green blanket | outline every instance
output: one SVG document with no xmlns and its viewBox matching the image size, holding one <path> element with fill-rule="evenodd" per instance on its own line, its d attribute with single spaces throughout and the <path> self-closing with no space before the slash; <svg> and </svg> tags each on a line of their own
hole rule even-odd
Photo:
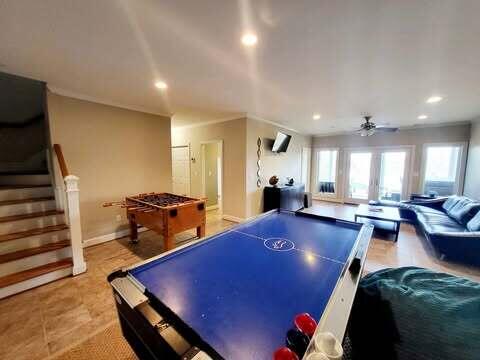
<svg viewBox="0 0 480 360">
<path fill-rule="evenodd" d="M 463 359 L 480 360 L 480 284 L 466 279 L 443 273 L 438 273 L 430 270 L 412 267 L 394 269 L 385 269 L 365 276 L 361 281 L 352 311 L 349 329 L 349 334 L 352 345 L 354 359 Z"/>
</svg>

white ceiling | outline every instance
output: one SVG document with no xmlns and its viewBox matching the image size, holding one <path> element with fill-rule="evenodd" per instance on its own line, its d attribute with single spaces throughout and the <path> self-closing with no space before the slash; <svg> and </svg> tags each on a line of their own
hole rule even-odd
<svg viewBox="0 0 480 360">
<path fill-rule="evenodd" d="M 173 114 L 175 126 L 247 114 L 279 123 L 306 133 L 326 133 L 352 130 L 360 123 L 360 113 L 372 113 L 377 122 L 400 126 L 470 120 L 480 115 L 480 0 L 472 0 L 230 0 L 116 0 L 0 0 L 0 58 L 1 70 L 46 81 L 53 90 L 151 112 Z M 244 48 L 240 42 L 241 33 L 252 28 L 258 35 L 259 41 L 255 48 Z M 439 104 L 427 105 L 424 100 L 432 94 L 442 95 L 446 99 Z M 155 79 L 165 80 L 170 88 L 163 94 L 152 85 Z M 418 114 L 429 114 L 428 120 L 417 121 Z M 322 113 L 321 120 L 311 120 L 314 112 Z"/>
</svg>

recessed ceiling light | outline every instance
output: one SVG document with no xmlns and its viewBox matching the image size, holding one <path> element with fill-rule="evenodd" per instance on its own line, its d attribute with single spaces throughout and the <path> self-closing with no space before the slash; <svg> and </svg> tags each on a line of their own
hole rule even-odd
<svg viewBox="0 0 480 360">
<path fill-rule="evenodd" d="M 314 114 L 313 117 L 314 120 L 319 120 L 321 117 L 321 115 L 319 114 Z"/>
<path fill-rule="evenodd" d="M 423 120 L 428 118 L 428 116 L 426 115 L 420 115 L 417 117 L 419 120 Z"/>
<path fill-rule="evenodd" d="M 164 81 L 156 81 L 155 83 L 155 87 L 161 90 L 165 90 L 169 87 L 168 86 Z"/>
<path fill-rule="evenodd" d="M 435 103 L 440 102 L 443 98 L 440 96 L 432 96 L 428 98 L 426 102 L 429 103 Z"/>
<path fill-rule="evenodd" d="M 244 45 L 250 47 L 255 45 L 258 41 L 258 39 L 256 35 L 252 33 L 246 33 L 242 36 L 241 40 Z"/>
</svg>

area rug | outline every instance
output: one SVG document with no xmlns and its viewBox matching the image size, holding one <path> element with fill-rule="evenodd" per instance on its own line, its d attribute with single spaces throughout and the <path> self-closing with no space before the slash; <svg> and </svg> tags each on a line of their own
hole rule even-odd
<svg viewBox="0 0 480 360">
<path fill-rule="evenodd" d="M 54 357 L 55 360 L 82 360 L 86 359 L 105 360 L 109 360 L 113 359 L 118 360 L 136 360 L 138 359 L 129 345 L 122 335 L 120 325 L 116 321 L 112 324 L 81 343 L 73 347 L 59 355 Z"/>
</svg>

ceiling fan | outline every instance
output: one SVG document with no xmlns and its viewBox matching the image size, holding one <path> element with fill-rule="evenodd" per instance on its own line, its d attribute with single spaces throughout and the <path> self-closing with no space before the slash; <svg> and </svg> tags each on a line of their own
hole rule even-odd
<svg viewBox="0 0 480 360">
<path fill-rule="evenodd" d="M 383 125 L 378 125 L 373 122 L 370 121 L 372 117 L 373 116 L 366 115 L 368 116 L 364 116 L 365 122 L 361 124 L 360 129 L 356 130 L 358 131 L 356 132 L 362 136 L 370 136 L 376 133 L 377 132 L 395 132 L 399 129 L 396 127 L 390 127 Z"/>
</svg>

